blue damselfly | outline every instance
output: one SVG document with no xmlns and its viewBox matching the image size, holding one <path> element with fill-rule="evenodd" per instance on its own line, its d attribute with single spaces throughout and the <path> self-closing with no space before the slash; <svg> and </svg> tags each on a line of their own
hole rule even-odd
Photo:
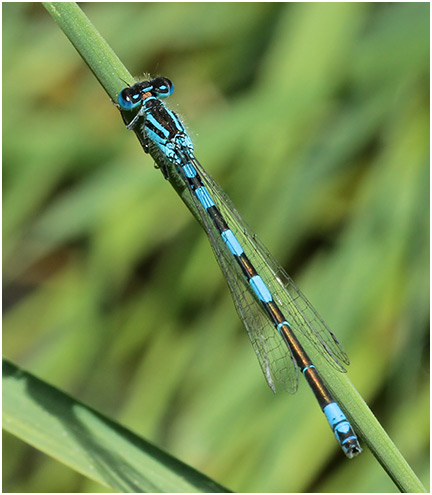
<svg viewBox="0 0 432 495">
<path fill-rule="evenodd" d="M 160 99 L 170 96 L 174 89 L 171 81 L 161 77 L 138 83 L 121 91 L 118 98 L 119 107 L 124 111 L 137 111 L 136 115 L 127 123 L 128 130 L 135 130 L 146 153 L 151 153 L 166 179 L 179 185 L 192 201 L 208 236 L 214 253 L 227 281 L 237 310 L 252 343 L 269 386 L 275 392 L 278 383 L 291 393 L 295 393 L 298 386 L 298 369 L 302 372 L 315 395 L 338 441 L 347 457 L 351 458 L 362 452 L 357 438 L 348 420 L 324 383 L 320 375 L 297 337 L 296 332 L 306 337 L 334 368 L 345 373 L 344 365 L 349 365 L 349 359 L 336 337 L 279 264 L 251 231 L 226 195 L 199 163 L 195 156 L 193 143 L 178 116 L 164 105 Z"/>
</svg>

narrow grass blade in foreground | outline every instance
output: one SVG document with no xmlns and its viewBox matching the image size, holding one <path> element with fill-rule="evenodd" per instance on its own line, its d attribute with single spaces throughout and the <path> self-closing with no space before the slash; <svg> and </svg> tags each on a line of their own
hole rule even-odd
<svg viewBox="0 0 432 495">
<path fill-rule="evenodd" d="M 202 474 L 147 442 L 122 426 L 79 402 L 43 381 L 24 371 L 3 359 L 3 428 L 31 445 L 69 466 L 75 470 L 107 487 L 122 492 L 224 492 L 228 491 Z"/>
</svg>

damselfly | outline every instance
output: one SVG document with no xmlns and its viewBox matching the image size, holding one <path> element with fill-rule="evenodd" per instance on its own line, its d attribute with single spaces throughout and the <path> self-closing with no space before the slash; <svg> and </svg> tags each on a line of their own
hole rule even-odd
<svg viewBox="0 0 432 495">
<path fill-rule="evenodd" d="M 298 369 L 302 372 L 315 395 L 338 441 L 347 457 L 351 458 L 362 452 L 357 437 L 342 410 L 332 396 L 296 335 L 304 335 L 338 372 L 345 372 L 344 365 L 349 365 L 349 359 L 336 337 L 329 329 L 313 307 L 278 263 L 250 230 L 226 195 L 199 163 L 195 156 L 193 143 L 178 116 L 164 105 L 160 100 L 172 94 L 174 87 L 170 80 L 161 77 L 141 82 L 121 90 L 118 99 L 119 107 L 124 111 L 138 111 L 127 125 L 128 130 L 135 130 L 146 153 L 151 153 L 165 178 L 181 187 L 192 203 L 207 234 L 216 258 L 226 278 L 238 313 L 247 331 L 268 384 L 275 393 L 277 384 L 283 386 L 289 393 L 295 393 L 298 386 Z"/>
</svg>

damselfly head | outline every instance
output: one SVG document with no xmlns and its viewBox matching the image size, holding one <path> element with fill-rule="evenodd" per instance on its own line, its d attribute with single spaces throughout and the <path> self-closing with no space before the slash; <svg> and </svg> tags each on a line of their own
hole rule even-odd
<svg viewBox="0 0 432 495">
<path fill-rule="evenodd" d="M 118 102 L 122 110 L 131 110 L 139 106 L 145 97 L 144 95 L 148 93 L 157 98 L 165 98 L 171 95 L 174 90 L 174 84 L 168 79 L 163 77 L 159 77 L 151 80 L 139 82 L 129 87 L 124 88 L 120 93 L 118 97 Z"/>
</svg>

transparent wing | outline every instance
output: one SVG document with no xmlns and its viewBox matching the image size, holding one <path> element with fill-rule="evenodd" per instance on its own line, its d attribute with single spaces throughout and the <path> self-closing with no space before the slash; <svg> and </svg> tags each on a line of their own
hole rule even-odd
<svg viewBox="0 0 432 495">
<path fill-rule="evenodd" d="M 199 213 L 201 222 L 207 234 L 215 256 L 228 284 L 237 311 L 246 329 L 268 384 L 272 390 L 276 393 L 276 384 L 280 385 L 290 393 L 295 393 L 298 386 L 298 369 L 290 349 L 283 340 L 248 289 L 246 282 L 231 254 L 227 249 L 219 233 L 213 223 L 203 209 L 195 194 L 187 186 L 185 192 L 189 195 Z M 195 158 L 189 157 L 194 166 L 199 165 Z M 213 189 L 208 189 L 213 197 Z M 186 177 L 182 177 L 182 181 L 186 181 Z M 181 170 L 176 172 L 182 174 Z M 202 173 L 202 166 L 199 171 Z"/>
<path fill-rule="evenodd" d="M 259 361 L 260 365 L 268 384 L 272 390 L 276 393 L 276 383 L 280 385 L 287 391 L 292 394 L 297 391 L 298 383 L 298 369 L 290 349 L 283 340 L 248 289 L 232 263 L 225 253 L 226 248 L 219 243 L 215 242 L 211 233 L 211 245 L 216 258 L 229 286 L 236 309 L 245 327 Z"/>
<path fill-rule="evenodd" d="M 309 301 L 297 287 L 285 271 L 269 252 L 255 234 L 253 234 L 228 197 L 194 157 L 193 162 L 200 174 L 203 182 L 212 196 L 214 202 L 220 211 L 257 271 L 262 277 L 295 333 L 304 335 L 314 346 L 323 357 L 338 371 L 345 372 L 344 364 L 349 366 L 349 358 L 337 338 L 322 319 Z M 252 342 L 254 334 L 252 330 L 248 330 Z M 247 318 L 241 316 L 247 327 Z M 246 307 L 244 303 L 240 303 L 242 308 Z M 227 278 L 226 271 L 222 268 Z M 242 310 L 238 309 L 240 315 Z M 218 251 L 225 251 L 223 248 Z"/>
</svg>

